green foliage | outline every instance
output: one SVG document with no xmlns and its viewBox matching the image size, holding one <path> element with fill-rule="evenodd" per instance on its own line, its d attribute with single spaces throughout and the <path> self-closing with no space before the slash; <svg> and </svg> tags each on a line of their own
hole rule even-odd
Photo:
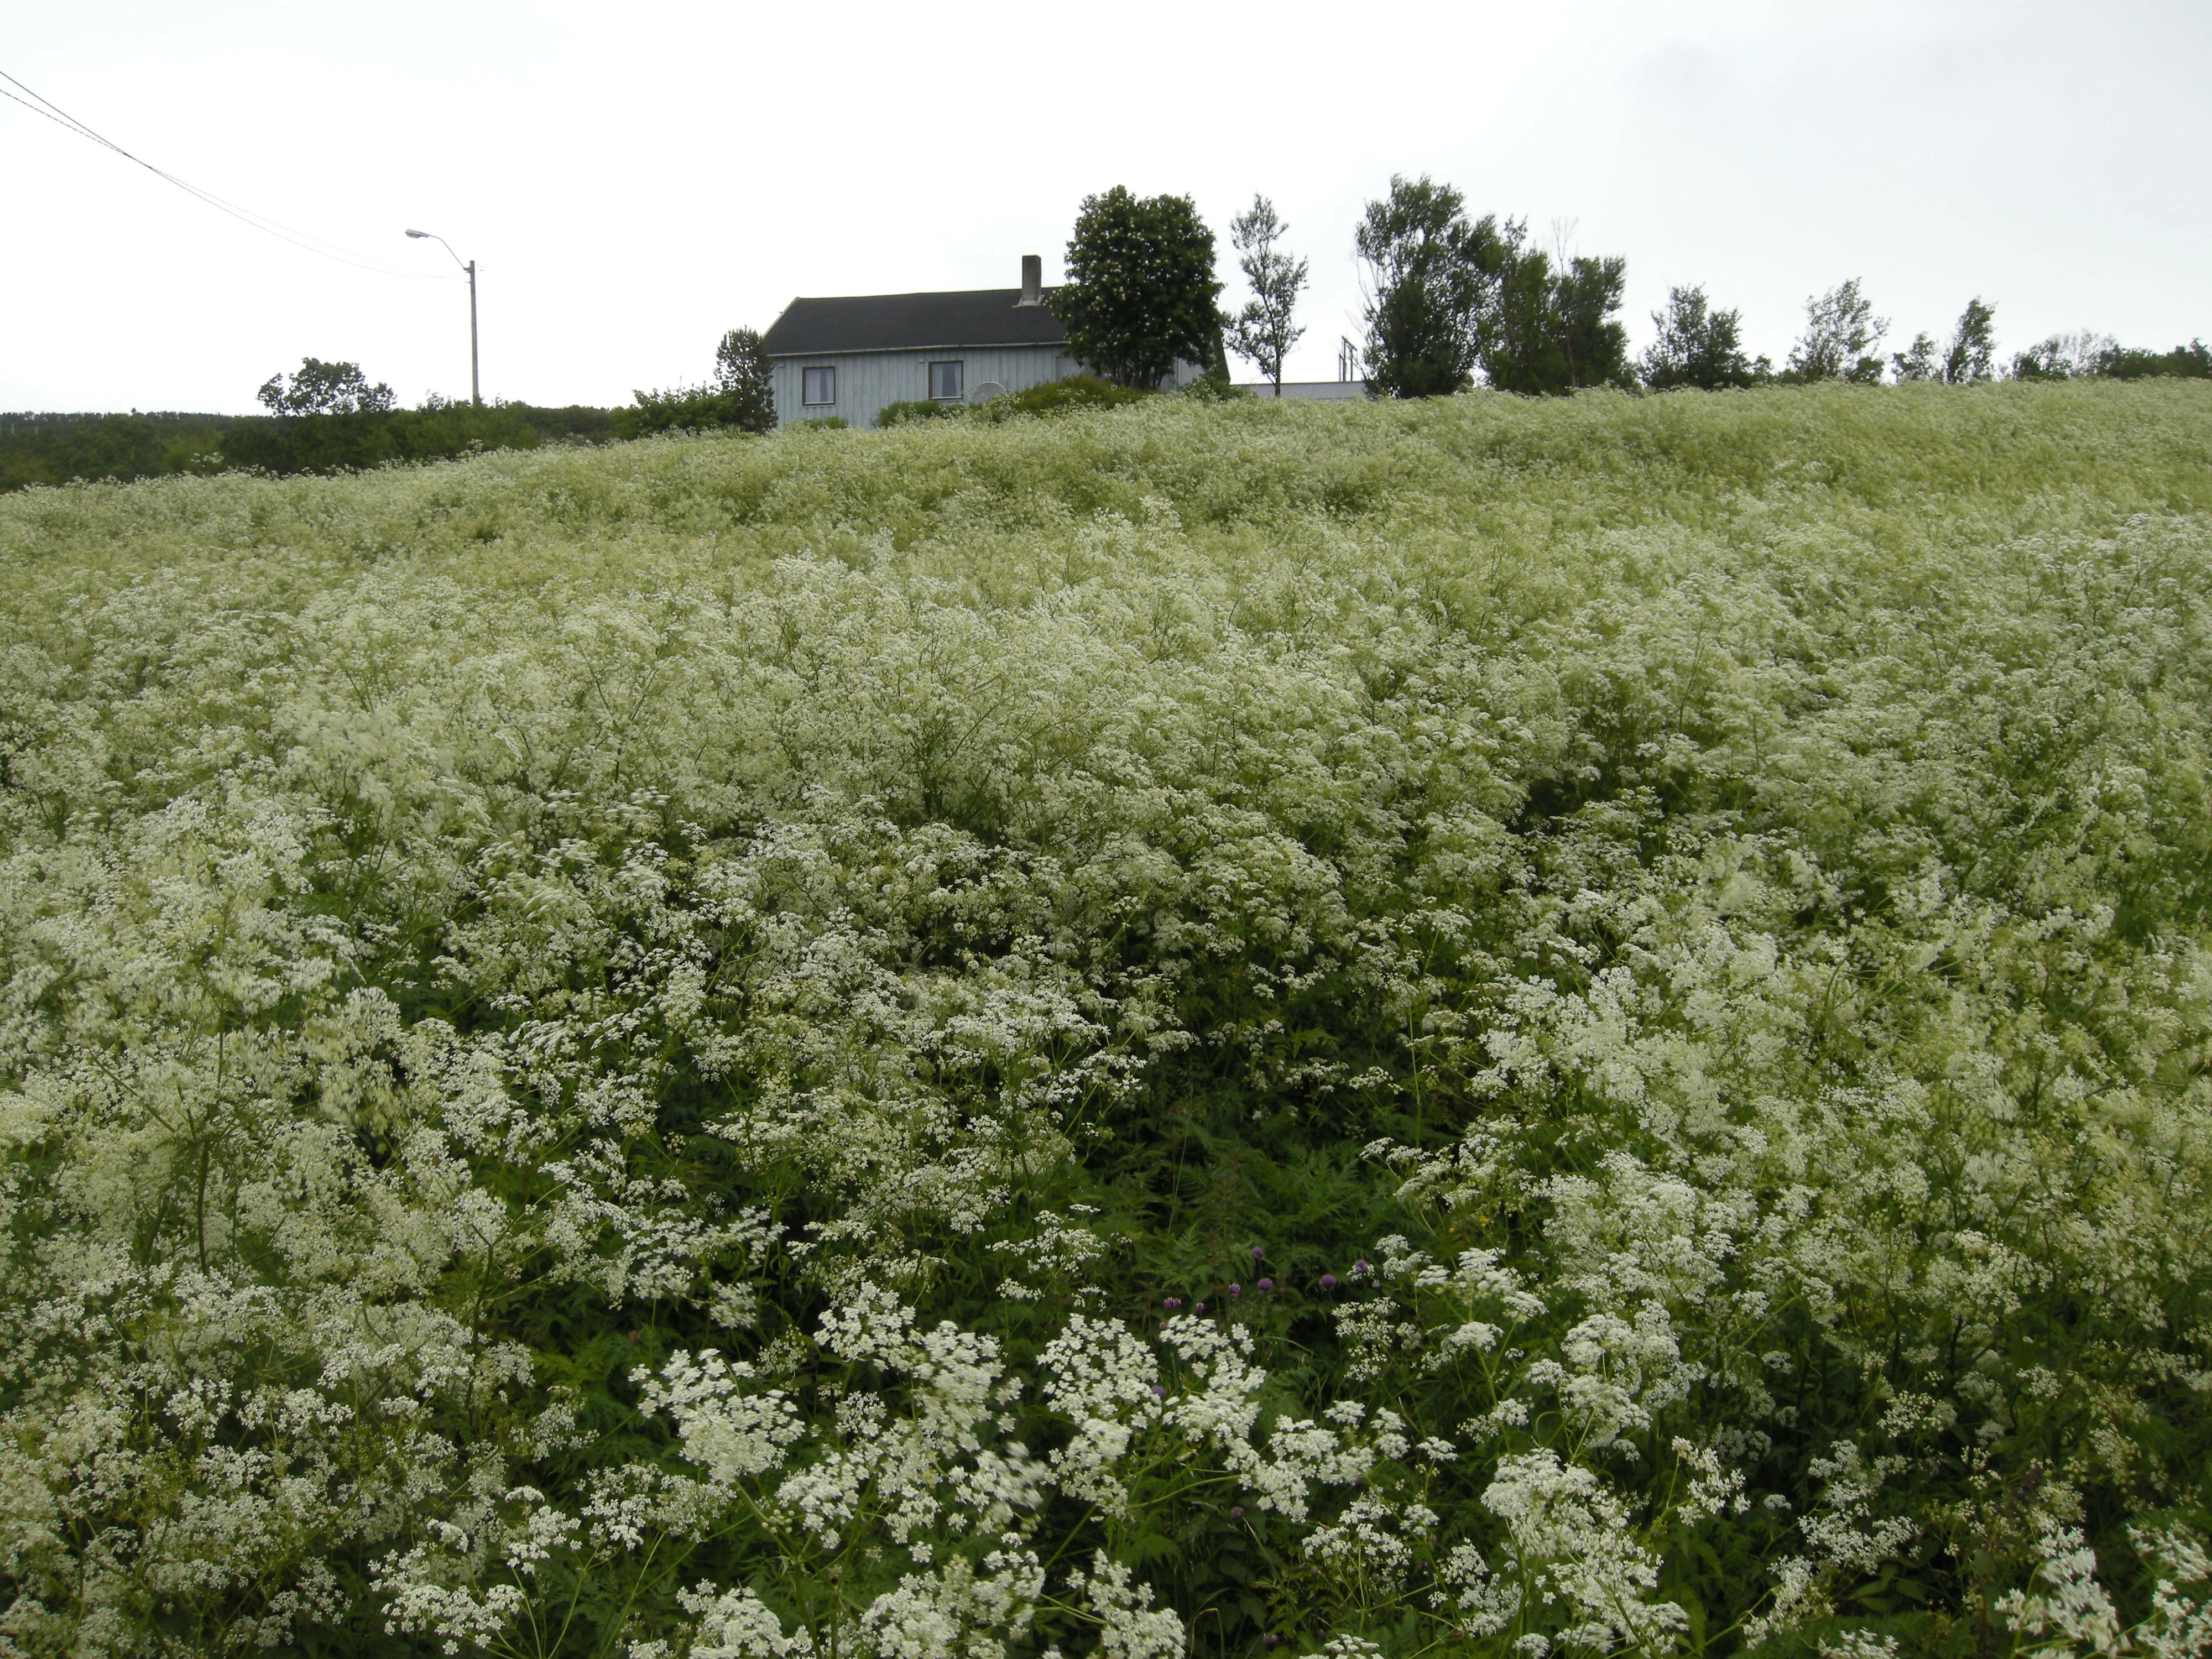
<svg viewBox="0 0 2212 1659">
<path fill-rule="evenodd" d="M 972 417 L 992 423 L 1030 415 L 1047 416 L 1079 410 L 1122 406 L 1143 402 L 1157 395 L 1147 389 L 1117 385 L 1085 373 L 1041 384 L 972 408 Z"/>
<path fill-rule="evenodd" d="M 1616 319 L 1625 282 L 1625 259 L 1574 257 L 1555 270 L 1550 257 L 1528 243 L 1525 222 L 1489 216 L 1470 224 L 1459 191 L 1424 177 L 1412 183 L 1395 176 L 1387 198 L 1369 204 L 1355 236 L 1355 250 L 1367 267 L 1366 359 L 1370 390 L 1395 398 L 1445 395 L 1468 387 L 1478 366 L 1492 389 L 1526 394 L 1553 394 L 1598 385 L 1635 385 L 1625 327 Z"/>
<path fill-rule="evenodd" d="M 1493 216 L 1470 225 L 1460 191 L 1424 176 L 1412 182 L 1394 174 L 1387 197 L 1368 204 L 1355 233 L 1355 252 L 1366 268 L 1365 344 L 1368 387 L 1379 396 L 1397 398 L 1443 396 L 1466 389 L 1480 357 L 1480 319 L 1497 291 L 1504 246 Z"/>
<path fill-rule="evenodd" d="M 968 412 L 968 405 L 948 400 L 918 399 L 895 401 L 886 404 L 878 412 L 875 423 L 879 428 L 893 427 L 916 422 L 960 417 Z"/>
<path fill-rule="evenodd" d="M 776 423 L 771 362 L 759 332 L 746 326 L 727 331 L 717 348 L 713 386 L 729 402 L 730 417 L 726 423 L 758 434 L 773 431 Z"/>
<path fill-rule="evenodd" d="M 1806 331 L 1793 346 L 1782 378 L 1802 384 L 1836 380 L 1869 385 L 1880 382 L 1883 367 L 1879 350 L 1889 320 L 1874 317 L 1871 304 L 1860 292 L 1858 278 L 1852 278 L 1826 294 L 1808 298 Z"/>
<path fill-rule="evenodd" d="M 1266 196 L 1255 194 L 1251 209 L 1231 221 L 1232 244 L 1238 252 L 1238 265 L 1254 295 L 1232 321 L 1226 335 L 1226 347 L 1254 362 L 1262 375 L 1280 387 L 1285 358 L 1305 331 L 1294 323 L 1297 297 L 1309 283 L 1308 262 L 1277 246 L 1288 228 Z"/>
<path fill-rule="evenodd" d="M 1193 379 L 1178 390 L 1176 395 L 1183 399 L 1202 402 L 1218 403 L 1248 400 L 1257 395 L 1249 389 L 1235 385 L 1224 373 L 1211 371 Z"/>
<path fill-rule="evenodd" d="M 730 428 L 759 435 L 775 429 L 771 364 L 758 332 L 747 327 L 728 331 L 718 344 L 711 380 L 702 386 L 635 391 L 633 405 L 613 411 L 613 435 L 628 440 L 674 431 L 708 431 Z"/>
<path fill-rule="evenodd" d="M 2065 336 L 2054 336 L 2015 356 L 2011 371 L 2014 378 L 2028 380 L 2062 380 L 2082 377 L 2100 377 L 2124 380 L 2171 377 L 2190 379 L 2212 378 L 2212 351 L 2201 340 L 2161 353 L 2124 348 L 2110 336 L 2085 332 Z"/>
<path fill-rule="evenodd" d="M 1604 1655 L 2173 1655 L 2201 1644 L 2212 1424 L 2212 386 L 2099 380 L 1930 398 L 1796 386 L 1731 397 L 1206 405 L 1156 397 L 1103 420 L 927 422 L 876 435 L 538 449 L 336 477 L 197 477 L 15 494 L 0 509 L 0 1629 L 15 1651 L 796 1659 Z"/>
<path fill-rule="evenodd" d="M 1995 374 L 1994 308 L 1978 296 L 1969 301 L 1956 325 L 1942 362 L 1942 378 L 1947 384 L 1963 385 L 1989 380 Z"/>
<path fill-rule="evenodd" d="M 1643 384 L 1657 392 L 1684 387 L 1714 390 L 1747 386 L 1771 375 L 1771 366 L 1763 357 L 1754 363 L 1741 348 L 1740 311 L 1712 309 L 1703 286 L 1671 288 L 1666 307 L 1651 314 L 1656 334 L 1639 368 Z"/>
<path fill-rule="evenodd" d="M 1154 388 L 1180 360 L 1208 366 L 1219 356 L 1224 320 L 1217 301 L 1222 285 L 1214 276 L 1214 241 L 1189 198 L 1164 196 L 1140 198 L 1120 185 L 1085 198 L 1066 253 L 1066 282 L 1049 296 L 1051 309 L 1067 325 L 1069 353 L 1122 386 Z"/>
<path fill-rule="evenodd" d="M 1495 389 L 1524 394 L 1555 395 L 1589 386 L 1635 384 L 1625 328 L 1616 319 L 1625 284 L 1625 259 L 1572 257 L 1557 269 L 1544 252 L 1528 244 L 1524 222 L 1508 220 L 1497 228 L 1489 258 L 1496 279 L 1493 302 L 1476 321 L 1480 360 L 1487 383 Z"/>
<path fill-rule="evenodd" d="M 43 415 L 29 413 L 0 415 L 0 490 L 82 479 L 118 479 L 218 470 L 225 419 L 213 415 L 132 412 L 127 415 Z"/>
<path fill-rule="evenodd" d="M 1941 348 L 1933 337 L 1923 331 L 1917 333 L 1906 349 L 1892 356 L 1893 374 L 1899 384 L 1925 383 L 1942 379 Z"/>
<path fill-rule="evenodd" d="M 249 466 L 279 473 L 357 469 L 396 462 L 446 459 L 487 448 L 530 448 L 550 440 L 603 441 L 613 434 L 611 412 L 587 407 L 543 408 L 501 402 L 479 408 L 433 398 L 420 410 L 359 415 L 238 417 L 190 414 L 48 416 L 0 415 L 0 490 L 88 479 L 131 479 Z"/>
<path fill-rule="evenodd" d="M 2160 377 L 2212 379 L 2212 349 L 2197 338 L 2186 346 L 2179 346 L 2165 353 L 2117 347 L 2104 359 L 2096 372 L 2115 379 L 2126 380 Z"/>
<path fill-rule="evenodd" d="M 1978 297 L 1970 301 L 1954 328 L 1948 345 L 1940 345 L 1924 331 L 1917 334 L 1906 351 L 1892 355 L 1893 371 L 1899 384 L 1934 381 L 1954 385 L 1971 384 L 1995 377 L 1994 308 Z"/>
<path fill-rule="evenodd" d="M 381 414 L 392 410 L 396 401 L 389 385 L 369 383 L 357 363 L 325 362 L 304 356 L 300 370 L 289 381 L 282 373 L 273 376 L 258 390 L 257 398 L 273 416 L 283 417 Z"/>
<path fill-rule="evenodd" d="M 223 463 L 277 473 L 327 472 L 447 459 L 483 448 L 530 448 L 541 441 L 541 430 L 515 406 L 449 402 L 434 397 L 418 410 L 370 410 L 289 416 L 271 421 L 233 423 L 223 434 Z"/>
<path fill-rule="evenodd" d="M 618 439 L 629 440 L 671 431 L 707 431 L 734 427 L 741 428 L 749 409 L 738 397 L 711 386 L 635 391 L 633 404 L 613 411 L 613 433 Z"/>
</svg>

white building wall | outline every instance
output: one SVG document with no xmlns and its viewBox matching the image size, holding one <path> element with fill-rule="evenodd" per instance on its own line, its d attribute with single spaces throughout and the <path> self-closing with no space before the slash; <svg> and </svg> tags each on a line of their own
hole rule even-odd
<svg viewBox="0 0 2212 1659">
<path fill-rule="evenodd" d="M 927 399 L 929 363 L 952 361 L 963 362 L 965 396 L 971 400 L 983 385 L 994 383 L 1012 393 L 1061 379 L 1079 369 L 1063 345 L 1004 347 L 948 347 L 933 349 L 828 353 L 805 356 L 780 356 L 772 360 L 772 379 L 778 424 L 836 416 L 857 428 L 873 428 L 878 412 L 890 403 Z M 836 368 L 836 401 L 829 406 L 803 404 L 804 368 L 825 366 Z M 1203 371 L 1197 366 L 1177 362 L 1173 384 L 1183 386 Z"/>
<path fill-rule="evenodd" d="M 927 399 L 929 363 L 961 361 L 966 395 L 972 398 L 982 385 L 994 382 L 1010 393 L 1050 382 L 1075 371 L 1062 346 L 951 347 L 933 349 L 834 353 L 774 359 L 772 373 L 778 424 L 836 416 L 854 427 L 872 428 L 877 413 L 889 403 Z M 824 366 L 836 368 L 836 402 L 826 407 L 802 404 L 803 368 Z"/>
</svg>

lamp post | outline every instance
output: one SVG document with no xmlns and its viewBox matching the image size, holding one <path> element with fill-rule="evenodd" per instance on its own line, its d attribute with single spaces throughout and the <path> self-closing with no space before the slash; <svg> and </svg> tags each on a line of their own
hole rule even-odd
<svg viewBox="0 0 2212 1659">
<path fill-rule="evenodd" d="M 478 358 L 477 290 L 477 265 L 473 259 L 463 262 L 442 236 L 410 228 L 404 234 L 410 239 L 428 239 L 439 240 L 467 273 L 470 293 L 471 375 L 472 403 L 479 408 L 482 404 Z"/>
</svg>

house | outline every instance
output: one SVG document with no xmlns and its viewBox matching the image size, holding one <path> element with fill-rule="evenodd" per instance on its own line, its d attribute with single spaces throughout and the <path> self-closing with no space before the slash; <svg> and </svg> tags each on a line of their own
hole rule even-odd
<svg viewBox="0 0 2212 1659">
<path fill-rule="evenodd" d="M 1048 307 L 1039 255 L 1026 255 L 1022 261 L 1022 286 L 1013 289 L 793 299 L 765 333 L 778 424 L 835 416 L 855 427 L 872 427 L 885 404 L 905 401 L 977 403 L 1080 373 L 1081 366 L 1068 354 L 1066 328 Z M 1171 380 L 1179 386 L 1200 374 L 1200 367 L 1179 362 Z"/>
</svg>

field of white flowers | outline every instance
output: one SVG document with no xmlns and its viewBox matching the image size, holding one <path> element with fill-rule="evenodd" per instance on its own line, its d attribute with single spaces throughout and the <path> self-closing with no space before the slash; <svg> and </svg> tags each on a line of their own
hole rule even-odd
<svg viewBox="0 0 2212 1659">
<path fill-rule="evenodd" d="M 2212 387 L 2083 384 L 1366 405 L 1153 405 L 1071 418 L 549 450 L 334 479 L 213 478 L 26 491 L 0 505 L 0 1655 L 492 1653 L 518 1659 L 1142 1659 L 1451 1655 L 2205 1653 L 2212 1492 Z"/>
</svg>

